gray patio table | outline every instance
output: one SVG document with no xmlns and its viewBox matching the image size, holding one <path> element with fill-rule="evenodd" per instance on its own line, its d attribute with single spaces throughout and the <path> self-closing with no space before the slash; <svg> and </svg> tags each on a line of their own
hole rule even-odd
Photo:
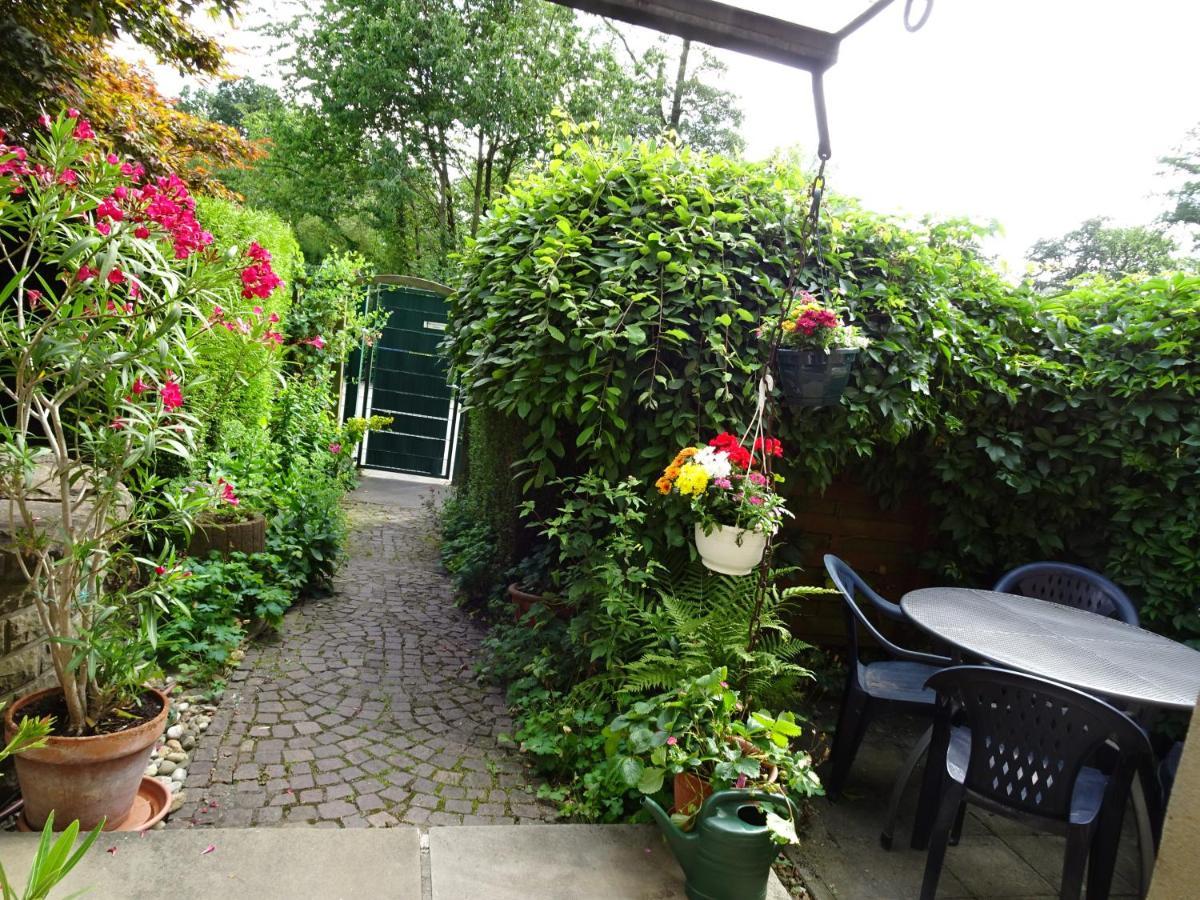
<svg viewBox="0 0 1200 900">
<path fill-rule="evenodd" d="M 1120 621 L 1064 605 L 1021 596 L 969 588 L 929 588 L 908 592 L 901 600 L 901 608 L 915 624 L 956 650 L 956 656 L 977 658 L 1008 668 L 1058 681 L 1109 700 L 1142 718 L 1158 709 L 1191 710 L 1200 695 L 1200 651 Z M 1154 863 L 1149 814 L 1143 792 L 1134 790 L 1134 805 L 1142 853 L 1144 883 Z"/>
</svg>

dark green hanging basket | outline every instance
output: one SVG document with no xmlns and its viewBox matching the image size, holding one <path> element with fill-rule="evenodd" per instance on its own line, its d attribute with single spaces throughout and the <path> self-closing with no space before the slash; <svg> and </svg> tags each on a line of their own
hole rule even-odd
<svg viewBox="0 0 1200 900">
<path fill-rule="evenodd" d="M 779 348 L 776 355 L 778 385 L 787 404 L 792 406 L 816 408 L 837 405 L 847 385 L 856 359 L 860 351 L 856 349 L 835 349 L 830 351 L 812 350 L 800 350 Z"/>
</svg>

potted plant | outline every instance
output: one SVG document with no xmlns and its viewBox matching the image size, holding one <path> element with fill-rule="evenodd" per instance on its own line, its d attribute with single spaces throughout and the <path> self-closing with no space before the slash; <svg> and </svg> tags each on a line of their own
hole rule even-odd
<svg viewBox="0 0 1200 900">
<path fill-rule="evenodd" d="M 727 680 L 727 670 L 722 667 L 649 699 L 635 702 L 605 728 L 606 751 L 626 783 L 648 797 L 660 794 L 669 783 L 673 797 L 672 822 L 688 830 L 704 800 L 716 791 L 735 790 L 758 791 L 783 795 L 794 801 L 823 793 L 809 753 L 791 749 L 791 742 L 802 733 L 792 713 L 747 712 Z M 794 819 L 768 815 L 768 826 L 782 843 L 796 842 Z"/>
<path fill-rule="evenodd" d="M 683 447 L 655 484 L 661 495 L 675 494 L 688 500 L 695 515 L 694 542 L 703 564 L 712 571 L 733 576 L 747 575 L 762 560 L 769 535 L 775 532 L 788 512 L 783 499 L 773 487 L 780 478 L 765 471 L 767 456 L 782 457 L 781 443 L 773 438 L 758 437 L 748 451 L 734 434 L 722 433 L 704 446 Z"/>
<path fill-rule="evenodd" d="M 195 517 L 186 552 L 190 557 L 205 558 L 214 551 L 227 558 L 233 552 L 251 554 L 264 552 L 266 548 L 266 516 L 242 504 L 231 481 L 220 475 L 210 484 L 195 492 L 205 498 L 206 505 Z"/>
<path fill-rule="evenodd" d="M 844 324 L 836 312 L 824 306 L 809 292 L 801 291 L 781 319 L 765 319 L 760 332 L 780 342 L 776 352 L 776 365 L 779 387 L 786 401 L 792 405 L 802 407 L 820 407 L 836 405 L 845 389 L 858 353 L 869 344 L 856 326 Z"/>
<path fill-rule="evenodd" d="M 538 603 L 562 619 L 569 619 L 575 608 L 555 593 L 555 582 L 551 570 L 553 559 L 553 549 L 549 543 L 543 543 L 511 569 L 509 575 L 513 579 L 507 587 L 507 594 L 514 608 L 514 617 L 519 623 Z"/>
<path fill-rule="evenodd" d="M 195 500 L 170 491 L 151 463 L 160 453 L 189 458 L 196 420 L 186 410 L 184 368 L 194 336 L 220 319 L 217 300 L 239 290 L 246 296 L 267 296 L 279 283 L 261 246 L 219 253 L 194 216 L 194 202 L 178 177 L 146 178 L 141 168 L 99 148 L 88 122 L 71 109 L 52 120 L 44 115 L 28 149 L 0 142 L 0 387 L 6 396 L 0 427 L 0 494 L 4 495 L 6 549 L 22 571 L 47 643 L 57 686 L 17 699 L 3 717 L 8 739 L 19 733 L 19 716 L 54 719 L 44 745 L 17 753 L 15 760 L 28 825 L 40 829 L 55 811 L 60 822 L 78 820 L 84 829 L 120 827 L 134 802 L 150 752 L 167 719 L 168 698 L 147 685 L 156 611 L 170 609 L 169 583 L 185 576 L 165 542 L 153 543 L 162 526 L 185 519 Z M 270 324 L 259 316 L 229 330 L 274 346 Z"/>
</svg>

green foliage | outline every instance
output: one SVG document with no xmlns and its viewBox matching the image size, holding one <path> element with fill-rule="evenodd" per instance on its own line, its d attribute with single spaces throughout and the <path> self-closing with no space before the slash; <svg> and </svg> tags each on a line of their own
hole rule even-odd
<svg viewBox="0 0 1200 900">
<path fill-rule="evenodd" d="M 366 259 L 355 253 L 334 253 L 325 258 L 305 283 L 285 322 L 291 357 L 303 369 L 319 369 L 345 362 L 351 353 L 364 343 L 373 344 L 379 337 L 389 314 L 387 310 L 366 311 Z M 318 348 L 306 343 L 318 336 L 322 338 L 325 347 Z"/>
<path fill-rule="evenodd" d="M 203 681 L 215 678 L 229 665 L 231 653 L 245 640 L 247 626 L 252 620 L 275 626 L 279 624 L 299 585 L 281 580 L 290 576 L 279 557 L 271 553 L 255 554 L 232 553 L 227 560 L 215 554 L 208 560 L 191 562 L 190 577 L 178 582 L 173 598 L 186 609 L 185 614 L 172 616 L 159 627 L 158 658 L 162 664 L 189 677 Z"/>
<path fill-rule="evenodd" d="M 263 345 L 248 347 L 238 333 L 214 327 L 196 338 L 192 371 L 197 382 L 191 398 L 199 417 L 197 444 L 206 453 L 214 453 L 231 446 L 263 453 L 268 437 L 266 430 L 279 380 L 279 349 Z M 286 284 L 266 300 L 242 298 L 239 284 L 233 286 L 217 299 L 227 320 L 253 317 L 253 307 L 260 306 L 264 315 L 277 315 L 286 322 L 291 301 L 291 286 L 303 270 L 299 248 L 289 227 L 274 214 L 211 198 L 197 200 L 197 217 L 223 247 L 236 247 L 243 253 L 253 240 L 271 252 L 271 265 Z"/>
<path fill-rule="evenodd" d="M 1182 143 L 1169 154 L 1159 159 L 1159 163 L 1165 167 L 1165 172 L 1173 183 L 1167 193 L 1173 205 L 1161 219 L 1166 223 L 1183 227 L 1191 232 L 1194 249 L 1200 249 L 1200 124 L 1190 130 Z"/>
<path fill-rule="evenodd" d="M 500 588 L 495 571 L 495 541 L 491 526 L 477 517 L 476 512 L 461 496 L 452 496 L 445 503 L 440 511 L 442 540 L 440 553 L 442 564 L 454 581 L 457 595 L 469 599 L 478 599 L 496 591 Z"/>
<path fill-rule="evenodd" d="M 1006 284 L 978 253 L 979 231 L 962 222 L 905 224 L 829 197 L 820 264 L 792 273 L 792 263 L 802 250 L 803 179 L 787 166 L 736 163 L 663 144 L 589 144 L 566 128 L 560 152 L 503 196 L 463 259 L 463 288 L 453 297 L 450 351 L 475 414 L 505 417 L 524 438 L 515 468 L 541 508 L 559 503 L 547 487 L 560 477 L 591 470 L 609 478 L 653 478 L 678 448 L 750 419 L 764 358 L 757 330 L 793 289 L 804 288 L 838 310 L 869 339 L 839 408 L 796 413 L 783 404 L 774 429 L 786 452 L 775 468 L 792 488 L 821 489 L 839 472 L 861 479 L 884 498 L 907 489 L 927 497 L 937 531 L 927 562 L 948 579 L 987 585 L 1012 564 L 1056 557 L 1097 568 L 1131 591 L 1151 626 L 1184 637 L 1200 635 L 1190 582 L 1200 564 L 1194 548 L 1200 512 L 1182 485 L 1200 469 L 1196 314 L 1200 280 L 1183 275 L 1088 284 L 1052 298 Z M 684 523 L 654 509 L 640 541 L 685 545 Z"/>
<path fill-rule="evenodd" d="M 1085 275 L 1105 275 L 1117 278 L 1133 274 L 1154 275 L 1172 267 L 1172 256 L 1176 249 L 1175 243 L 1166 235 L 1155 229 L 1143 226 L 1121 227 L 1107 226 L 1105 218 L 1097 217 L 1086 221 L 1060 238 L 1039 240 L 1030 249 L 1031 277 L 1040 290 L 1059 293 L 1073 280 Z"/>
<path fill-rule="evenodd" d="M 626 665 L 625 689 L 637 693 L 660 690 L 703 676 L 716 665 L 736 673 L 740 690 L 757 701 L 773 705 L 787 704 L 813 674 L 797 662 L 811 646 L 792 637 L 787 624 L 790 609 L 798 597 L 835 592 L 820 588 L 805 587 L 779 588 L 778 582 L 794 574 L 793 570 L 774 571 L 760 607 L 757 603 L 757 575 L 735 577 L 715 574 L 696 563 L 666 579 L 661 599 L 662 611 L 637 624 L 664 630 L 655 648 Z M 752 629 L 757 630 L 753 647 L 748 645 Z"/>
</svg>

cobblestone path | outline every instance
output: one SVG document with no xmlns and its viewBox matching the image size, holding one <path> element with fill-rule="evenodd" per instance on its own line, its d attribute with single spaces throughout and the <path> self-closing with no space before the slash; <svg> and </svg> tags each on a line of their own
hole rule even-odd
<svg viewBox="0 0 1200 900">
<path fill-rule="evenodd" d="M 277 825 L 336 827 L 411 825 L 512 824 L 551 821 L 554 807 L 535 799 L 535 781 L 513 749 L 497 744 L 496 735 L 512 728 L 500 690 L 478 684 L 472 674 L 484 630 L 453 606 L 448 580 L 439 567 L 428 510 L 363 502 L 352 497 L 350 557 L 340 573 L 333 596 L 302 602 L 288 612 L 279 635 L 250 649 L 232 677 L 210 726 L 199 742 L 187 774 L 185 803 L 170 817 L 169 827 Z"/>
</svg>

